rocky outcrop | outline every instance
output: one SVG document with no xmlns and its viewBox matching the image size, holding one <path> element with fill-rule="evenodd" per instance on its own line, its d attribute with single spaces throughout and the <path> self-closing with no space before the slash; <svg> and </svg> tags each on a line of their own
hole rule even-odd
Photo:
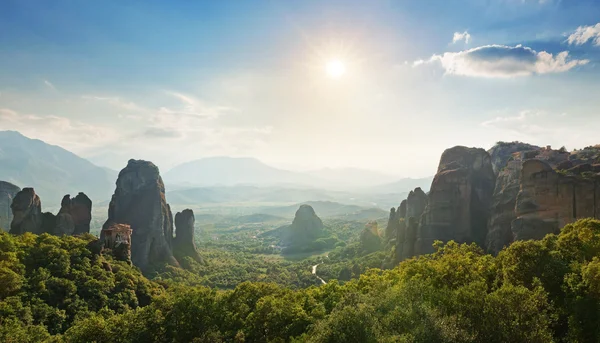
<svg viewBox="0 0 600 343">
<path fill-rule="evenodd" d="M 515 209 L 516 218 L 511 224 L 511 229 L 514 240 L 540 239 L 549 233 L 556 233 L 564 226 L 579 219 L 591 217 L 600 219 L 600 174 L 594 171 L 593 165 L 581 165 L 576 169 L 570 169 L 570 174 L 557 173 L 551 165 L 543 160 L 533 159 L 524 162 L 521 171 L 521 185 L 517 197 Z"/>
<path fill-rule="evenodd" d="M 497 176 L 494 192 L 485 246 L 488 252 L 496 254 L 502 249 L 514 240 L 511 229 L 512 222 L 516 217 L 515 210 L 516 200 L 520 187 L 521 172 L 523 161 L 527 159 L 534 158 L 540 154 L 541 148 L 526 143 L 516 142 L 511 143 L 498 143 L 493 148 L 488 151 L 492 158 L 492 163 Z"/>
<path fill-rule="evenodd" d="M 407 214 L 407 199 L 403 200 L 398 208 L 397 213 L 399 218 L 405 218 Z"/>
<path fill-rule="evenodd" d="M 378 225 L 376 221 L 372 221 L 367 223 L 360 235 L 360 244 L 361 250 L 366 253 L 370 253 L 379 250 L 381 247 L 381 238 L 379 234 Z"/>
<path fill-rule="evenodd" d="M 9 232 L 13 216 L 11 208 L 11 205 L 15 196 L 21 189 L 17 186 L 11 183 L 3 181 L 0 181 L 0 228 Z"/>
<path fill-rule="evenodd" d="M 74 234 L 81 234 L 90 232 L 90 224 L 92 217 L 91 213 L 92 211 L 92 202 L 90 198 L 82 192 L 79 192 L 78 195 L 70 199 L 70 213 L 73 220 L 74 226 Z"/>
<path fill-rule="evenodd" d="M 304 235 L 311 236 L 318 236 L 321 232 L 323 228 L 323 224 L 321 219 L 317 216 L 312 206 L 306 204 L 302 204 L 296 212 L 294 219 L 290 227 L 291 231 L 297 232 Z"/>
<path fill-rule="evenodd" d="M 22 234 L 26 232 L 30 232 L 41 235 L 42 231 L 43 218 L 41 210 L 41 202 L 39 197 L 35 192 L 33 188 L 25 188 L 16 194 L 11 205 L 11 210 L 14 218 L 12 219 L 10 233 L 15 234 Z"/>
<path fill-rule="evenodd" d="M 490 155 L 483 149 L 459 146 L 445 150 L 442 155 L 439 166 L 431 187 L 426 208 L 422 216 L 416 235 L 416 240 L 414 254 L 419 255 L 433 252 L 432 244 L 436 240 L 446 241 L 453 240 L 460 243 L 474 242 L 483 247 L 486 234 L 495 181 Z"/>
<path fill-rule="evenodd" d="M 427 205 L 428 198 L 424 191 L 420 187 L 416 187 L 413 191 L 410 191 L 406 200 L 406 212 L 403 218 L 407 218 L 414 217 L 418 222 Z"/>
<path fill-rule="evenodd" d="M 120 173 L 116 182 L 116 188 L 110 203 L 108 213 L 108 219 L 102 228 L 105 229 L 113 223 L 118 223 L 130 225 L 132 230 L 131 245 L 131 259 L 134 264 L 144 271 L 149 270 L 153 265 L 167 263 L 174 265 L 179 265 L 172 254 L 171 243 L 173 235 L 173 223 L 170 208 L 166 202 L 164 185 L 158 169 L 152 162 L 131 159 Z"/>
<path fill-rule="evenodd" d="M 388 241 L 396 238 L 398 229 L 399 229 L 399 218 L 398 213 L 394 207 L 393 206 L 390 210 L 390 212 L 387 225 L 385 229 L 385 239 Z"/>
<path fill-rule="evenodd" d="M 176 235 L 173 240 L 173 252 L 178 259 L 185 257 L 190 257 L 199 262 L 203 262 L 195 246 L 195 238 L 194 229 L 195 219 L 193 211 L 190 209 L 186 209 L 181 212 L 178 212 L 175 216 Z"/>
<path fill-rule="evenodd" d="M 512 154 L 506 161 L 505 166 L 499 170 L 495 188 L 485 248 L 494 255 L 517 239 L 541 238 L 548 233 L 557 231 L 563 225 L 543 211 L 536 214 L 529 213 L 519 202 L 526 203 L 532 197 L 528 194 L 531 190 L 531 181 L 523 180 L 523 164 L 536 165 L 540 162 L 544 169 L 562 171 L 556 176 L 562 180 L 561 185 L 566 179 L 560 177 L 569 175 L 571 180 L 583 179 L 579 175 L 592 175 L 596 172 L 591 164 L 599 159 L 600 149 L 596 147 L 589 147 L 569 153 L 563 148 L 555 150 L 550 147 L 538 148 L 530 150 L 532 146 L 524 143 L 509 147 Z M 559 202 L 560 192 L 546 192 L 544 202 Z M 489 151 L 500 149 L 496 146 Z M 547 187 L 539 184 L 541 188 Z M 593 194 L 593 190 L 589 194 Z"/>
<path fill-rule="evenodd" d="M 71 199 L 69 195 L 65 195 L 61 202 L 61 208 L 57 215 L 47 212 L 42 213 L 41 202 L 39 197 L 32 188 L 26 188 L 15 196 L 11 206 L 14 217 L 11 224 L 11 233 L 16 234 L 21 234 L 26 232 L 30 232 L 38 234 L 46 233 L 56 235 L 66 235 L 79 234 L 89 232 L 91 217 L 91 201 L 84 193 L 79 193 L 77 197 Z"/>
<path fill-rule="evenodd" d="M 406 200 L 402 201 L 397 212 L 396 220 L 398 221 L 398 227 L 396 234 L 395 259 L 398 262 L 414 256 L 418 224 L 427 206 L 428 200 L 428 196 L 423 192 L 421 188 L 418 187 L 411 191 Z"/>
<path fill-rule="evenodd" d="M 61 208 L 56 216 L 56 224 L 54 230 L 54 234 L 59 235 L 69 235 L 73 234 L 75 226 L 73 219 L 70 212 L 71 210 L 71 202 L 70 195 L 66 194 L 63 198 L 61 202 Z"/>
<path fill-rule="evenodd" d="M 513 154 L 517 152 L 528 151 L 536 151 L 541 149 L 540 147 L 526 143 L 516 141 L 514 142 L 499 142 L 494 145 L 488 152 L 490 156 L 493 169 L 494 172 L 497 176 L 501 170 L 507 165 L 508 161 L 512 158 Z"/>
</svg>

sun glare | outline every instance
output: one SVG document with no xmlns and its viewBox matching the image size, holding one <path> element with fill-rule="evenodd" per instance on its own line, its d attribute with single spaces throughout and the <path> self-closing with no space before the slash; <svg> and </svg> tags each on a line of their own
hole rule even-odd
<svg viewBox="0 0 600 343">
<path fill-rule="evenodd" d="M 346 67 L 344 63 L 342 61 L 338 60 L 332 60 L 327 63 L 327 64 L 325 69 L 328 76 L 332 78 L 339 78 L 345 74 L 346 72 Z"/>
</svg>

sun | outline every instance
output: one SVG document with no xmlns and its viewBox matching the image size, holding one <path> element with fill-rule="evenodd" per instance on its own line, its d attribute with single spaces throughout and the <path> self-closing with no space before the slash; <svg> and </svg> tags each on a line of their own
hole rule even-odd
<svg viewBox="0 0 600 343">
<path fill-rule="evenodd" d="M 336 59 L 328 61 L 325 67 L 325 70 L 328 76 L 336 79 L 342 77 L 346 72 L 346 66 L 344 62 L 340 60 Z"/>
</svg>

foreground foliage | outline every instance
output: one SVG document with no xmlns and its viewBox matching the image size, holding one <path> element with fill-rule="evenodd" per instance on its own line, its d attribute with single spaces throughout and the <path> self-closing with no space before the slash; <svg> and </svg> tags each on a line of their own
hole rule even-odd
<svg viewBox="0 0 600 343">
<path fill-rule="evenodd" d="M 486 254 L 476 245 L 436 244 L 436 253 L 406 261 L 391 270 L 371 269 L 359 277 L 342 285 L 335 281 L 322 286 L 295 290 L 271 283 L 244 282 L 234 289 L 222 291 L 201 286 L 193 287 L 168 283 L 166 290 L 140 276 L 135 269 L 110 261 L 112 272 L 103 269 L 101 259 L 94 260 L 85 249 L 85 240 L 69 237 L 32 236 L 12 237 L 6 234 L 0 235 L 0 283 L 0 341 L 15 342 L 40 341 L 69 342 L 595 342 L 600 341 L 600 221 L 588 219 L 565 227 L 559 235 L 549 235 L 544 240 L 516 242 L 495 257 Z M 146 296 L 152 296 L 148 304 L 140 301 Z"/>
</svg>

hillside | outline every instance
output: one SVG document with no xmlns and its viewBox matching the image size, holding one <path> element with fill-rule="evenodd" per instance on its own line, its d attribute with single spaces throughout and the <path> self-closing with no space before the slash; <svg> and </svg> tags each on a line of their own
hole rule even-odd
<svg viewBox="0 0 600 343">
<path fill-rule="evenodd" d="M 81 191 L 87 194 L 94 201 L 108 200 L 114 188 L 114 182 L 116 178 L 116 172 L 108 169 L 99 167 L 84 159 L 60 147 L 48 144 L 40 140 L 28 138 L 15 131 L 0 131 L 0 180 L 10 182 L 22 188 L 27 187 L 33 187 L 40 196 L 43 205 L 58 206 L 63 195 L 68 193 L 75 194 Z"/>
</svg>

